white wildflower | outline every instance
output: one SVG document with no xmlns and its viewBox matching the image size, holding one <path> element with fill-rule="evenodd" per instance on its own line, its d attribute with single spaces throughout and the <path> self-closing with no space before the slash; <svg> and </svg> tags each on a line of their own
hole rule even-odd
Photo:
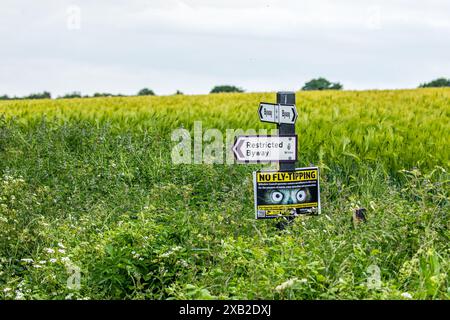
<svg viewBox="0 0 450 320">
<path fill-rule="evenodd" d="M 33 263 L 33 259 L 27 258 L 23 258 L 25 259 L 21 259 L 22 262 L 29 263 Z"/>
<path fill-rule="evenodd" d="M 11 291 L 12 289 L 8 287 L 7 287 L 3 289 L 3 293 L 4 291 L 5 293 Z"/>
<path fill-rule="evenodd" d="M 63 262 L 69 262 L 70 260 L 70 258 L 68 257 L 62 257 L 61 260 Z"/>
<path fill-rule="evenodd" d="M 55 253 L 55 250 L 51 248 L 47 248 L 46 251 L 46 252 L 51 254 Z"/>
<path fill-rule="evenodd" d="M 16 294 L 15 298 L 16 300 L 20 300 L 24 299 L 24 295 L 21 291 L 17 290 L 16 289 Z"/>
<path fill-rule="evenodd" d="M 56 263 L 57 261 L 57 259 L 53 258 L 52 257 L 49 261 L 51 262 L 49 263 Z"/>
<path fill-rule="evenodd" d="M 65 252 L 65 250 L 63 249 L 58 249 L 58 252 L 64 254 Z"/>
<path fill-rule="evenodd" d="M 37 268 L 42 268 L 42 266 L 38 264 L 34 264 L 33 267 L 39 269 Z"/>
<path fill-rule="evenodd" d="M 401 294 L 402 297 L 406 299 L 412 299 L 412 295 L 410 293 L 406 292 L 405 292 Z"/>
<path fill-rule="evenodd" d="M 57 244 L 60 248 L 65 249 L 65 246 L 60 242 Z"/>
<path fill-rule="evenodd" d="M 189 265 L 184 259 L 182 259 L 179 261 L 182 266 L 186 268 L 190 266 Z"/>
<path fill-rule="evenodd" d="M 160 255 L 161 257 L 166 258 L 170 256 L 174 253 L 181 250 L 183 248 L 180 246 L 176 246 L 172 248 L 166 252 Z"/>
<path fill-rule="evenodd" d="M 39 264 L 46 264 L 47 261 L 46 260 L 43 260 L 39 261 Z"/>
<path fill-rule="evenodd" d="M 293 286 L 299 280 L 296 278 L 292 278 L 277 286 L 275 289 L 278 292 L 283 291 L 288 288 Z"/>
</svg>

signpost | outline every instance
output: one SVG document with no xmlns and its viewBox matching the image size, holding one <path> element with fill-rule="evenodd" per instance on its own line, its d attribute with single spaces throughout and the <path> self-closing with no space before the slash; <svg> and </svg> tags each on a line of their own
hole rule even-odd
<svg viewBox="0 0 450 320">
<path fill-rule="evenodd" d="M 233 149 L 237 162 L 256 163 L 260 163 L 277 161 L 284 162 L 295 162 L 297 159 L 297 138 L 296 134 L 291 136 L 239 136 L 234 144 Z"/>
<path fill-rule="evenodd" d="M 277 161 L 279 165 L 279 171 L 257 171 L 253 173 L 255 207 L 256 219 L 283 217 L 289 221 L 299 214 L 320 214 L 320 206 L 319 171 L 317 167 L 301 168 L 296 168 L 297 154 L 297 136 L 295 132 L 295 125 L 298 115 L 295 105 L 295 92 L 277 92 L 277 104 L 261 102 L 258 109 L 258 113 L 261 121 L 266 122 L 277 123 L 278 136 L 238 136 L 232 149 L 238 162 L 251 163 L 261 163 Z"/>
<path fill-rule="evenodd" d="M 288 105 L 265 103 L 260 103 L 258 112 L 260 117 L 261 122 L 268 122 L 280 124 L 294 124 L 298 116 L 295 105 Z"/>
</svg>

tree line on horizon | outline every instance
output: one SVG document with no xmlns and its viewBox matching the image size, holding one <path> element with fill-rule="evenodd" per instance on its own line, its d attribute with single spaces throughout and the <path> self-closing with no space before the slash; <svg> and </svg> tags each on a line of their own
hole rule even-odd
<svg viewBox="0 0 450 320">
<path fill-rule="evenodd" d="M 305 83 L 301 90 L 305 91 L 318 90 L 343 90 L 343 85 L 338 82 L 331 82 L 325 78 L 320 77 L 311 80 Z M 82 95 L 81 92 L 75 91 L 74 92 L 59 96 L 55 99 L 91 98 L 104 97 L 125 97 L 128 95 L 105 93 L 95 93 L 91 96 L 87 95 Z M 0 96 L 0 100 L 17 100 L 40 99 L 52 99 L 51 92 L 45 91 L 41 93 L 33 93 L 29 95 L 21 97 L 10 97 L 7 95 Z M 246 91 L 239 87 L 231 85 L 219 85 L 214 87 L 210 92 L 210 94 L 217 93 L 241 93 Z M 450 87 L 450 77 L 449 79 L 443 77 L 421 84 L 417 88 Z M 156 95 L 153 90 L 146 88 L 142 88 L 135 96 L 152 96 Z M 183 91 L 177 90 L 175 95 L 183 95 Z"/>
</svg>

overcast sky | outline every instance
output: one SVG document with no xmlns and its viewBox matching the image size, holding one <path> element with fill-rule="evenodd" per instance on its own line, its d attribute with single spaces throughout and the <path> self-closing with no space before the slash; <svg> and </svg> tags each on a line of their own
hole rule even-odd
<svg viewBox="0 0 450 320">
<path fill-rule="evenodd" d="M 299 90 L 306 80 L 320 76 L 343 83 L 345 89 L 393 88 L 412 88 L 423 82 L 439 77 L 450 77 L 450 1 L 427 0 L 365 1 L 231 0 L 110 0 L 106 1 L 26 0 L 0 0 L 0 94 L 21 95 L 48 90 L 55 96 L 74 91 L 81 91 L 84 95 L 99 92 L 134 94 L 143 87 L 149 87 L 159 94 L 173 94 L 177 89 L 189 94 L 207 93 L 215 84 L 233 84 L 252 91 Z"/>
</svg>

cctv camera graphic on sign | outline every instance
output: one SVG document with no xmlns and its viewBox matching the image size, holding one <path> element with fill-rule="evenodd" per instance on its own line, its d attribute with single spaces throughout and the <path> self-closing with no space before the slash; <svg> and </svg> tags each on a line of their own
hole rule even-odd
<svg viewBox="0 0 450 320">
<path fill-rule="evenodd" d="M 309 188 L 304 188 L 298 189 L 300 188 L 288 189 L 278 189 L 274 189 L 266 190 L 261 191 L 259 197 L 259 203 L 263 205 L 282 204 L 282 205 L 289 204 L 296 204 L 303 203 L 311 201 L 312 197 L 311 192 Z"/>
</svg>

